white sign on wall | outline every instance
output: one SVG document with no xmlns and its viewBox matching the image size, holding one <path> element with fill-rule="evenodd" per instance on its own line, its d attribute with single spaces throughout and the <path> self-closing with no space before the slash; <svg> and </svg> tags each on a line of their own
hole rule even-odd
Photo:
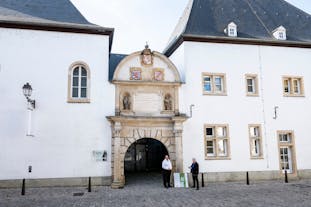
<svg viewBox="0 0 311 207">
<path fill-rule="evenodd" d="M 100 151 L 94 150 L 93 153 L 93 157 L 94 157 L 96 161 L 106 161 L 107 159 L 107 152 L 105 151 Z"/>
<path fill-rule="evenodd" d="M 182 187 L 183 188 L 187 188 L 188 186 L 188 181 L 187 174 L 185 173 L 174 173 L 174 187 L 178 188 Z"/>
</svg>

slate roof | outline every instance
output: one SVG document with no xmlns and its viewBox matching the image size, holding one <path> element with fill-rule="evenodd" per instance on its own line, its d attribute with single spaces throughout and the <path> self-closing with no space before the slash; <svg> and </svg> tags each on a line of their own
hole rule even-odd
<svg viewBox="0 0 311 207">
<path fill-rule="evenodd" d="M 0 0 L 0 27 L 13 28 L 27 29 L 44 30 L 53 31 L 74 32 L 81 33 L 100 34 L 109 35 L 112 42 L 113 33 L 113 29 L 104 27 L 98 26 L 87 21 L 85 18 L 71 2 L 70 0 Z"/>
<path fill-rule="evenodd" d="M 115 54 L 111 53 L 109 57 L 109 81 L 112 81 L 115 70 L 119 63 L 127 56 L 129 55 L 121 54 Z"/>
<path fill-rule="evenodd" d="M 27 21 L 42 22 L 51 22 L 49 21 L 67 23 L 84 24 L 91 25 L 81 14 L 69 0 L 0 0 L 0 19 Z"/>
<path fill-rule="evenodd" d="M 311 15 L 295 7 L 284 0 L 190 0 L 189 4 L 174 31 L 170 39 L 168 47 L 164 51 L 168 56 L 172 51 L 174 43 L 182 36 L 189 36 L 219 38 L 232 38 L 227 36 L 223 31 L 230 22 L 237 24 L 238 30 L 238 35 L 235 39 L 244 40 L 242 39 L 265 41 L 281 41 L 275 39 L 271 32 L 281 25 L 285 27 L 287 31 L 287 40 L 284 42 L 290 42 L 311 43 Z"/>
</svg>

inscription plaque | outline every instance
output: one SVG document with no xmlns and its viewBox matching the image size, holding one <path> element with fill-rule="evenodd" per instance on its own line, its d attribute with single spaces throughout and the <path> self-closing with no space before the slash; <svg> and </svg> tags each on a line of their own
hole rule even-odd
<svg viewBox="0 0 311 207">
<path fill-rule="evenodd" d="M 136 93 L 134 97 L 134 108 L 133 108 L 135 113 L 151 114 L 158 113 L 161 111 L 161 97 L 159 94 L 155 93 Z"/>
</svg>

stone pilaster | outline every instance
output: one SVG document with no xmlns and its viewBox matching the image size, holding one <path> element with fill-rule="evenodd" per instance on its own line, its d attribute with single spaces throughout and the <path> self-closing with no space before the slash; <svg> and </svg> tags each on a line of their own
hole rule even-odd
<svg viewBox="0 0 311 207">
<path fill-rule="evenodd" d="M 175 140 L 176 154 L 176 171 L 179 172 L 183 172 L 183 151 L 182 146 L 183 148 L 182 142 L 182 138 L 183 126 L 182 122 L 179 122 L 175 121 L 174 126 L 174 136 Z"/>
<path fill-rule="evenodd" d="M 120 155 L 121 149 L 121 139 L 120 135 L 121 129 L 122 127 L 120 122 L 115 122 L 113 126 L 113 135 L 114 145 L 113 164 L 113 181 L 111 187 L 114 188 L 119 188 L 123 187 L 122 177 L 121 164 L 121 159 L 122 159 Z"/>
</svg>

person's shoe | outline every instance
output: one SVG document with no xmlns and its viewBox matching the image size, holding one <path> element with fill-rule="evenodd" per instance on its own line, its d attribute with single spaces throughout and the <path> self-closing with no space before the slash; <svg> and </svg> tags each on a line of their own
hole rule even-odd
<svg viewBox="0 0 311 207">
<path fill-rule="evenodd" d="M 168 184 L 168 188 L 171 188 L 173 186 L 169 185 Z"/>
<path fill-rule="evenodd" d="M 193 188 L 195 188 L 195 186 L 190 187 Z"/>
<path fill-rule="evenodd" d="M 195 189 L 198 190 L 199 190 L 199 188 Z"/>
</svg>

